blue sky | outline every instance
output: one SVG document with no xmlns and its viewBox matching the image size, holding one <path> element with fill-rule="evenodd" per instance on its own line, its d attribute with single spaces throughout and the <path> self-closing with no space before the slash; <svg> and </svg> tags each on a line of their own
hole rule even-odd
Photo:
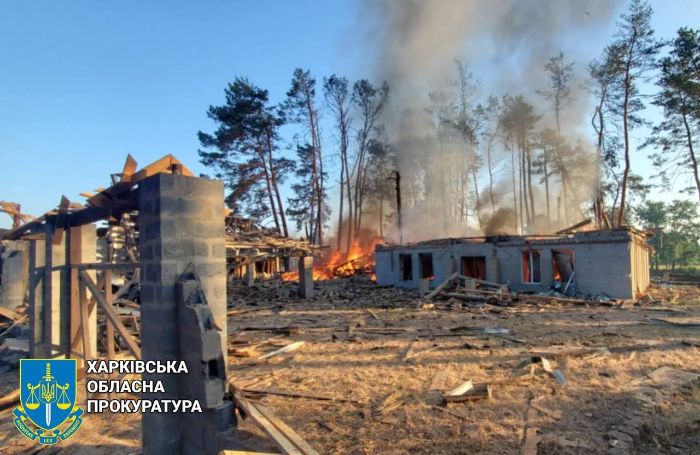
<svg viewBox="0 0 700 455">
<path fill-rule="evenodd" d="M 38 215 L 58 204 L 61 194 L 82 203 L 79 193 L 109 184 L 109 173 L 119 172 L 128 152 L 143 165 L 171 152 L 196 173 L 206 171 L 198 162 L 196 131 L 213 129 L 205 113 L 209 105 L 222 103 L 224 86 L 236 75 L 244 75 L 269 91 L 274 102 L 283 98 L 295 67 L 309 68 L 319 79 L 334 72 L 353 78 L 370 76 L 373 46 L 367 44 L 356 27 L 362 19 L 359 3 L 347 0 L 321 1 L 118 1 L 0 0 L 0 200 L 20 202 L 25 212 Z M 680 25 L 700 25 L 700 1 L 651 2 L 655 10 L 654 24 L 659 36 L 670 37 Z M 592 55 L 598 55 L 614 30 L 613 22 L 599 43 L 591 43 Z M 635 171 L 648 174 L 648 164 L 642 158 L 635 162 Z M 10 219 L 0 213 L 0 227 L 9 227 Z M 333 147 L 332 137 L 327 138 L 328 147 Z"/>
</svg>

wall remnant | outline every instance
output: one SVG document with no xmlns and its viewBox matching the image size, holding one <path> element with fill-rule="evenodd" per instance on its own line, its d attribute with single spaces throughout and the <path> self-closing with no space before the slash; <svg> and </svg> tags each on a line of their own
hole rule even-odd
<svg viewBox="0 0 700 455">
<path fill-rule="evenodd" d="M 462 275 L 483 280 L 507 284 L 511 290 L 519 292 L 543 292 L 553 288 L 568 295 L 578 294 L 628 299 L 646 292 L 650 282 L 649 269 L 649 248 L 644 234 L 631 228 L 591 231 L 569 234 L 538 236 L 501 236 L 435 240 L 405 245 L 377 245 L 375 252 L 377 284 L 418 288 L 421 279 L 427 279 L 424 272 L 427 268 L 432 272 L 431 287 L 435 287 L 456 271 Z M 432 265 L 428 268 L 426 264 L 427 259 L 432 258 Z"/>
</svg>

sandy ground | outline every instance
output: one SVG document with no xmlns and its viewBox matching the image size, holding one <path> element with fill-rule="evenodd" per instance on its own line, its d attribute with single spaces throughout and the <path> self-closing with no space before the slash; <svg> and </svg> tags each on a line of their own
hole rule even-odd
<svg viewBox="0 0 700 455">
<path fill-rule="evenodd" d="M 255 395 L 321 453 L 376 454 L 440 453 L 459 454 L 495 454 L 520 453 L 526 427 L 534 428 L 540 441 L 537 454 L 602 453 L 625 446 L 630 424 L 638 433 L 628 447 L 642 453 L 700 453 L 700 382 L 691 380 L 700 370 L 700 288 L 691 286 L 657 290 L 654 294 L 676 301 L 624 308 L 572 305 L 517 305 L 509 307 L 441 306 L 430 310 L 416 309 L 417 297 L 410 292 L 376 288 L 368 281 L 320 283 L 318 297 L 310 301 L 300 301 L 283 286 L 252 289 L 231 288 L 233 299 L 229 318 L 230 376 L 239 388 L 312 394 L 352 401 L 293 398 L 263 394 Z M 140 420 L 138 415 L 89 415 L 77 436 L 46 452 L 139 454 Z M 436 406 L 434 390 L 447 391 L 467 380 L 491 384 L 491 399 Z M 37 446 L 20 435 L 13 426 L 9 409 L 0 413 L 0 453 L 37 453 Z M 693 373 L 678 383 L 654 382 L 652 406 L 640 401 L 638 385 L 662 366 Z M 538 365 L 518 367 L 523 360 L 542 355 L 567 378 L 562 385 Z M 296 341 L 306 342 L 300 350 L 261 361 L 255 357 Z M 17 386 L 17 371 L 0 376 L 0 395 Z M 249 433 L 263 435 L 251 422 L 241 421 L 239 427 Z M 487 334 L 484 329 L 507 329 L 507 333 Z M 266 448 L 264 442 L 251 442 L 258 449 Z"/>
</svg>

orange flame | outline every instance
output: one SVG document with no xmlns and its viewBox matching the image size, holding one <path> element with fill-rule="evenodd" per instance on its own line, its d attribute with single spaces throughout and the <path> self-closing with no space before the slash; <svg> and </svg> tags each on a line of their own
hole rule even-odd
<svg viewBox="0 0 700 455">
<path fill-rule="evenodd" d="M 348 277 L 360 273 L 371 272 L 374 280 L 374 248 L 376 244 L 384 242 L 382 238 L 376 237 L 368 243 L 364 245 L 358 240 L 353 241 L 347 254 L 341 251 L 335 250 L 331 252 L 324 258 L 317 258 L 318 263 L 313 266 L 313 280 L 327 280 L 340 277 Z M 298 271 L 291 271 L 280 274 L 283 281 L 296 281 L 300 278 Z"/>
</svg>

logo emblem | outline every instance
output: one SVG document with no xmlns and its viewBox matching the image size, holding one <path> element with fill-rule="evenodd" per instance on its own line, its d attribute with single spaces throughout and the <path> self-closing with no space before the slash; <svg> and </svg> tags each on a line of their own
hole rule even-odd
<svg viewBox="0 0 700 455">
<path fill-rule="evenodd" d="M 15 418 L 14 423 L 18 430 L 28 438 L 32 440 L 38 439 L 39 444 L 52 445 L 73 435 L 82 423 L 81 417 L 83 410 L 76 405 L 77 391 L 77 361 L 73 359 L 59 359 L 55 360 L 41 359 L 20 359 L 20 393 L 21 403 L 13 412 Z"/>
</svg>

